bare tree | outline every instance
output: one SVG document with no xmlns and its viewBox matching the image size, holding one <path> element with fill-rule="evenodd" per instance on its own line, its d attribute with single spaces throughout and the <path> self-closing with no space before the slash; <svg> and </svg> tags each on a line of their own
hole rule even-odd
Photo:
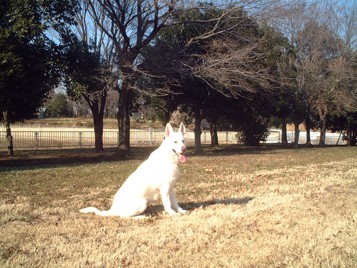
<svg viewBox="0 0 357 268">
<path fill-rule="evenodd" d="M 161 33 L 152 49 L 147 52 L 145 65 L 154 70 L 149 73 L 157 73 L 159 80 L 174 89 L 178 87 L 180 92 L 186 95 L 184 99 L 186 106 L 190 106 L 195 119 L 195 151 L 199 152 L 201 148 L 200 143 L 201 128 L 200 123 L 207 113 L 204 110 L 210 96 L 218 92 L 225 97 L 236 98 L 247 95 L 253 92 L 264 91 L 272 87 L 272 83 L 275 79 L 270 65 L 265 63 L 272 53 L 265 45 L 265 35 L 261 26 L 257 23 L 257 19 L 251 16 L 240 7 L 233 7 L 222 9 L 211 5 L 203 4 L 173 18 L 174 25 Z"/>
<path fill-rule="evenodd" d="M 350 15 L 343 18 L 338 14 L 343 9 L 337 8 L 330 3 L 326 3 L 322 6 L 316 6 L 316 12 L 321 16 L 314 16 L 305 24 L 305 28 L 298 36 L 298 46 L 300 54 L 301 80 L 304 84 L 309 96 L 309 103 L 311 108 L 316 110 L 319 116 L 320 126 L 320 145 L 325 145 L 325 140 L 327 127 L 327 120 L 333 110 L 352 109 L 356 109 L 356 99 L 351 95 L 350 86 L 355 80 L 353 73 L 353 66 L 354 62 L 350 48 L 352 39 L 353 41 L 351 26 L 356 27 L 356 10 L 356 5 L 351 10 Z M 346 34 L 343 34 L 343 29 L 346 29 Z M 346 21 L 346 17 L 351 18 Z M 345 18 L 345 23 L 341 23 Z M 314 18 L 320 18 L 318 21 Z"/>
<path fill-rule="evenodd" d="M 255 92 L 262 89 L 266 90 L 269 86 L 269 83 L 274 79 L 269 71 L 271 67 L 261 64 L 266 55 L 263 51 L 259 51 L 259 45 L 257 40 L 252 41 L 248 44 L 243 45 L 234 40 L 224 39 L 226 40 L 216 40 L 210 44 L 208 49 L 210 53 L 198 56 L 199 60 L 203 64 L 195 65 L 193 68 L 194 75 L 207 82 L 209 85 L 228 97 L 239 97 L 246 92 Z"/>
<path fill-rule="evenodd" d="M 81 9 L 75 15 L 76 24 L 62 33 L 62 39 L 64 47 L 64 53 L 67 64 L 67 76 L 66 80 L 68 94 L 75 100 L 84 99 L 87 103 L 92 113 L 95 135 L 95 151 L 103 151 L 103 120 L 108 90 L 116 87 L 117 78 L 113 72 L 112 68 L 113 64 L 113 44 L 111 39 L 108 39 L 103 30 L 93 18 L 89 15 L 90 9 L 88 2 L 84 0 L 80 2 Z M 107 20 L 104 9 L 97 9 L 96 13 L 101 24 L 107 24 Z"/>
<path fill-rule="evenodd" d="M 97 23 L 103 30 L 107 37 L 112 40 L 114 47 L 115 67 L 119 75 L 119 85 L 118 89 L 119 93 L 118 110 L 119 144 L 119 149 L 129 154 L 130 144 L 130 123 L 129 110 L 132 100 L 132 91 L 137 85 L 138 76 L 141 72 L 139 65 L 142 60 L 142 49 L 151 44 L 161 29 L 174 23 L 171 19 L 173 15 L 181 13 L 188 9 L 194 9 L 198 4 L 194 1 L 190 2 L 173 0 L 159 1 L 155 0 L 151 1 L 147 0 L 139 1 L 89 0 L 88 2 L 91 8 L 91 14 Z M 251 14 L 257 15 L 260 12 L 275 0 L 240 0 L 222 4 L 228 10 L 224 13 L 231 13 L 231 7 L 236 6 L 246 6 L 251 10 Z M 212 36 L 222 33 L 219 27 L 212 28 L 191 40 L 191 43 L 206 39 Z M 98 9 L 104 10 L 108 23 L 103 23 L 101 16 L 96 13 Z M 217 26 L 227 17 L 224 14 L 221 17 L 214 19 Z"/>
<path fill-rule="evenodd" d="M 308 110 L 318 113 L 320 125 L 320 145 L 324 145 L 327 126 L 327 119 L 333 110 L 344 109 L 353 109 L 356 105 L 356 100 L 351 94 L 350 85 L 354 83 L 353 68 L 354 57 L 352 52 L 356 47 L 356 29 L 357 25 L 356 20 L 356 1 L 342 1 L 337 4 L 333 1 L 329 1 L 317 2 L 300 0 L 288 5 L 282 6 L 279 11 L 281 12 L 280 20 L 270 22 L 286 35 L 295 48 L 297 57 L 295 63 L 298 75 L 297 76 L 298 89 L 306 99 Z M 310 116 L 305 120 L 308 133 L 307 141 L 310 142 L 309 136 L 310 120 Z"/>
<path fill-rule="evenodd" d="M 118 110 L 119 144 L 119 149 L 124 151 L 125 153 L 129 153 L 130 145 L 130 120 L 129 113 L 132 97 L 132 89 L 135 85 L 137 77 L 136 72 L 137 65 L 140 61 L 140 50 L 151 42 L 156 35 L 167 22 L 176 5 L 176 1 L 119 1 L 97 0 L 88 1 L 91 8 L 91 15 L 104 32 L 107 38 L 111 40 L 113 44 L 114 67 L 117 71 L 119 79 L 118 88 L 119 93 Z M 105 19 L 96 11 L 102 10 L 105 15 Z"/>
</svg>

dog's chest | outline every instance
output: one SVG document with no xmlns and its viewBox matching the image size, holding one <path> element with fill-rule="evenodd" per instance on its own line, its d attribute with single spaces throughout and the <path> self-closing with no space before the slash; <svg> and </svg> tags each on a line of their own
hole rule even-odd
<svg viewBox="0 0 357 268">
<path fill-rule="evenodd" d="M 143 177 L 150 181 L 153 180 L 157 181 L 158 180 L 167 182 L 168 180 L 173 181 L 177 179 L 179 175 L 179 169 L 178 165 L 171 162 L 170 159 L 165 158 L 163 159 L 158 157 L 154 157 L 152 156 L 144 162 L 137 170 L 135 176 L 138 176 Z M 158 155 L 153 155 L 156 156 Z"/>
<path fill-rule="evenodd" d="M 179 176 L 179 170 L 178 166 L 173 164 L 169 162 L 161 162 L 161 165 L 156 167 L 157 168 L 152 168 L 152 175 L 158 179 L 162 182 L 173 182 L 177 180 Z"/>
<path fill-rule="evenodd" d="M 170 183 L 172 183 L 176 181 L 179 177 L 179 169 L 177 165 L 173 166 L 170 170 L 170 172 L 168 172 L 169 176 Z"/>
</svg>

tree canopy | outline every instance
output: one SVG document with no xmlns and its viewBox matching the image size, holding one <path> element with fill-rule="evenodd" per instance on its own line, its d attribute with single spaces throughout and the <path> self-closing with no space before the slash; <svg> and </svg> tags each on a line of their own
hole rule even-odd
<svg viewBox="0 0 357 268">
<path fill-rule="evenodd" d="M 179 109 L 194 117 L 197 151 L 200 144 L 201 122 L 204 118 L 209 122 L 213 136 L 219 127 L 230 128 L 242 132 L 241 138 L 248 144 L 256 144 L 264 138 L 272 116 L 285 133 L 287 122 L 295 125 L 295 142 L 297 146 L 299 126 L 303 121 L 309 131 L 313 124 L 321 129 L 320 144 L 325 144 L 324 136 L 328 128 L 335 130 L 346 129 L 351 145 L 356 138 L 354 127 L 355 115 L 357 109 L 356 76 L 357 5 L 352 3 L 333 5 L 332 1 L 318 2 L 300 0 L 289 3 L 275 0 L 231 1 L 227 4 L 215 1 L 209 3 L 166 1 L 57 0 L 53 1 L 35 0 L 1 0 L 0 13 L 0 107 L 4 118 L 7 123 L 33 116 L 54 85 L 60 80 L 66 84 L 68 95 L 74 99 L 79 96 L 85 98 L 92 112 L 99 150 L 107 92 L 108 88 L 115 89 L 119 93 L 118 112 L 119 148 L 128 154 L 130 147 L 130 114 L 137 98 L 142 106 L 145 100 L 157 105 L 154 110 L 159 111 L 163 120 L 168 121 L 173 110 Z M 58 33 L 56 40 L 51 37 L 49 29 Z"/>
<path fill-rule="evenodd" d="M 58 55 L 55 43 L 46 35 L 46 31 L 51 25 L 55 28 L 59 28 L 65 23 L 70 23 L 69 19 L 76 3 L 69 1 L 58 1 L 2 0 L 0 7 L 0 107 L 3 118 L 7 125 L 7 136 L 9 139 L 9 153 L 12 154 L 11 134 L 10 123 L 15 121 L 24 119 L 33 116 L 37 108 L 42 104 L 48 93 L 58 82 L 60 72 L 56 63 L 58 60 Z"/>
</svg>

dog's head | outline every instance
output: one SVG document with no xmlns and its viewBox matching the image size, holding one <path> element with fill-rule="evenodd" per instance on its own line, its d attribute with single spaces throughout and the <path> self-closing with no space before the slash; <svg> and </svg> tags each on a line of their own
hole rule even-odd
<svg viewBox="0 0 357 268">
<path fill-rule="evenodd" d="M 186 137 L 185 139 L 186 133 L 186 129 L 183 123 L 181 123 L 178 132 L 174 132 L 174 131 L 170 123 L 169 122 L 166 126 L 165 131 L 165 143 L 169 146 L 171 151 L 173 155 L 177 156 L 178 161 L 181 163 L 185 163 L 187 159 L 186 158 Z"/>
</svg>

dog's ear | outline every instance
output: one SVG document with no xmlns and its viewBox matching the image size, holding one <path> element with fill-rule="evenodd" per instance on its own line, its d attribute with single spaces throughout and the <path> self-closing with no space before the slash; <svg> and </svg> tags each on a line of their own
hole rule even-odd
<svg viewBox="0 0 357 268">
<path fill-rule="evenodd" d="M 170 135 L 173 131 L 173 129 L 170 123 L 167 123 L 166 127 L 165 128 L 165 138 L 170 136 Z"/>
<path fill-rule="evenodd" d="M 179 132 L 181 132 L 184 136 L 186 134 L 186 130 L 185 125 L 181 122 L 181 123 L 179 127 Z"/>
</svg>

